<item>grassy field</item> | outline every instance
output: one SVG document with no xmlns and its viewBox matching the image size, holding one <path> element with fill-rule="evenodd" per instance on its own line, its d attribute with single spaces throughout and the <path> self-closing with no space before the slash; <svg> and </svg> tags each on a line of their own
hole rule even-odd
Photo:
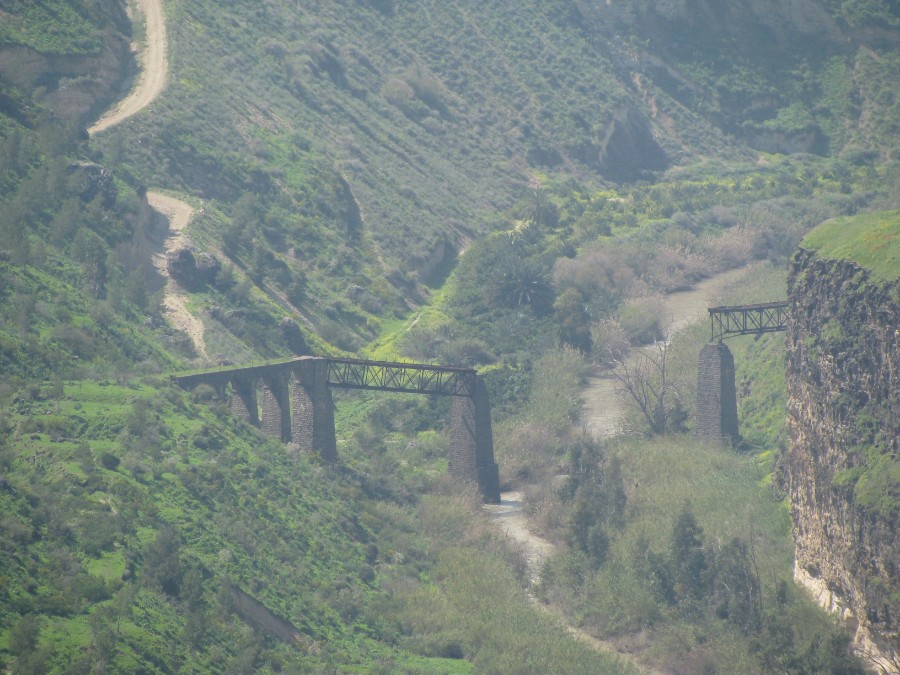
<svg viewBox="0 0 900 675">
<path fill-rule="evenodd" d="M 821 257 L 835 259 L 849 259 L 870 270 L 876 278 L 885 281 L 892 281 L 900 276 L 900 211 L 889 211 L 849 217 L 843 217 L 830 220 L 818 226 L 804 238 L 801 245 L 817 251 Z"/>
</svg>

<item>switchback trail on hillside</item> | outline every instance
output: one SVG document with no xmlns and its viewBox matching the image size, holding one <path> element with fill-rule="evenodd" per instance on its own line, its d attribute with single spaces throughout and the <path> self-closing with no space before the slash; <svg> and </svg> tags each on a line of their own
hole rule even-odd
<svg viewBox="0 0 900 675">
<path fill-rule="evenodd" d="M 167 39 L 164 14 L 161 0 L 131 0 L 130 15 L 137 11 L 143 14 L 145 21 L 144 45 L 138 48 L 138 61 L 140 69 L 134 89 L 120 102 L 106 113 L 87 131 L 92 136 L 127 119 L 153 102 L 163 90 L 168 76 Z M 162 304 L 173 326 L 188 335 L 198 355 L 205 360 L 208 356 L 203 335 L 203 322 L 187 309 L 186 295 L 169 274 L 165 256 L 187 245 L 185 229 L 194 213 L 192 206 L 171 196 L 148 190 L 147 199 L 150 206 L 169 220 L 169 230 L 159 250 L 153 254 L 153 266 L 166 280 Z"/>
<path fill-rule="evenodd" d="M 501 504 L 483 506 L 490 520 L 503 530 L 509 539 L 519 547 L 525 560 L 531 585 L 539 583 L 543 564 L 556 552 L 555 544 L 530 531 L 528 518 L 524 510 L 524 496 L 521 490 L 501 493 Z M 752 265 L 725 272 L 702 281 L 690 290 L 669 294 L 663 298 L 663 324 L 667 326 L 670 337 L 704 315 L 709 306 L 717 304 L 725 290 L 744 279 L 751 271 Z M 581 425 L 597 439 L 619 434 L 626 407 L 617 392 L 617 380 L 610 370 L 597 368 L 589 375 L 582 391 L 583 405 Z M 660 671 L 650 670 L 638 663 L 633 654 L 611 641 L 601 640 L 568 623 L 567 618 L 550 606 L 541 604 L 534 595 L 528 594 L 538 606 L 558 617 L 572 634 L 598 650 L 614 653 L 651 675 L 658 675 Z"/>
</svg>

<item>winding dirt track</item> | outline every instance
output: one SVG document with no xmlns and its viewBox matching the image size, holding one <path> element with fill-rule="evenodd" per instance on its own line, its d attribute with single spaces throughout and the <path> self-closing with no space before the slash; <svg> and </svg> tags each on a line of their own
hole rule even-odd
<svg viewBox="0 0 900 675">
<path fill-rule="evenodd" d="M 137 84 L 130 94 L 113 108 L 105 113 L 88 131 L 91 136 L 123 121 L 150 104 L 161 92 L 165 85 L 168 71 L 167 54 L 167 39 L 164 15 L 161 0 L 133 0 L 145 18 L 146 31 L 145 44 L 140 50 L 140 73 Z"/>
<path fill-rule="evenodd" d="M 152 103 L 163 90 L 168 76 L 167 39 L 164 13 L 161 0 L 130 0 L 134 3 L 130 6 L 129 13 L 140 12 L 145 18 L 145 40 L 139 51 L 140 73 L 135 87 L 126 97 L 88 129 L 89 135 L 93 136 L 127 119 Z M 187 309 L 186 294 L 169 275 L 166 265 L 166 254 L 188 245 L 185 230 L 194 212 L 193 206 L 162 193 L 147 191 L 147 199 L 150 206 L 169 220 L 169 231 L 160 250 L 153 254 L 153 265 L 167 281 L 162 304 L 172 325 L 189 336 L 198 355 L 205 360 L 208 356 L 203 335 L 204 329 L 203 322 Z"/>
<path fill-rule="evenodd" d="M 168 275 L 166 255 L 189 245 L 189 241 L 184 230 L 194 213 L 193 207 L 182 201 L 160 193 L 148 192 L 147 199 L 152 208 L 165 216 L 169 221 L 169 230 L 161 249 L 153 254 L 153 263 L 158 272 L 167 279 L 163 301 L 163 305 L 170 320 L 174 327 L 186 333 L 190 338 L 198 355 L 204 359 L 208 358 L 203 332 L 204 328 L 202 321 L 188 311 L 186 303 L 186 297 L 175 280 Z"/>
</svg>

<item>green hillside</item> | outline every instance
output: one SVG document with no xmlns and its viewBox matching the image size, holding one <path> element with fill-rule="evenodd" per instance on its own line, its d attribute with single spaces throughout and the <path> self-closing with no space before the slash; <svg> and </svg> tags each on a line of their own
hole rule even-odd
<svg viewBox="0 0 900 675">
<path fill-rule="evenodd" d="M 694 173 L 698 183 L 779 161 L 765 158 L 769 152 L 815 152 L 824 158 L 798 170 L 801 190 L 849 194 L 868 189 L 859 179 L 893 156 L 896 133 L 859 120 L 897 117 L 888 99 L 865 87 L 876 80 L 889 89 L 898 76 L 891 49 L 863 42 L 835 51 L 833 41 L 810 38 L 799 52 L 754 49 L 758 35 L 736 32 L 742 59 L 729 67 L 725 47 L 712 42 L 704 51 L 672 54 L 663 45 L 688 44 L 677 31 L 641 44 L 643 30 L 666 24 L 643 13 L 591 11 L 586 3 L 550 2 L 485 7 L 483 3 L 424 4 L 346 1 L 312 6 L 194 3 L 168 8 L 174 77 L 151 114 L 145 112 L 98 138 L 95 146 L 140 184 L 169 188 L 206 202 L 205 216 L 194 224 L 194 237 L 286 295 L 322 335 L 341 348 L 355 350 L 372 338 L 379 320 L 416 306 L 470 241 L 501 227 L 524 210 L 532 184 L 561 181 L 565 193 L 589 194 L 601 187 L 641 180 L 656 183 L 664 170 L 714 158 L 730 162 Z M 762 169 L 755 181 L 783 186 L 783 178 Z M 200 306 L 221 305 L 220 298 L 198 299 Z M 689 27 L 701 31 L 726 30 L 716 25 Z M 676 201 L 663 216 L 682 208 Z M 735 20 L 762 21 L 738 14 Z"/>
<path fill-rule="evenodd" d="M 599 652 L 565 625 L 614 644 L 641 663 L 691 672 L 806 672 L 859 672 L 843 634 L 790 586 L 790 548 L 784 511 L 771 491 L 772 464 L 784 439 L 778 345 L 767 340 L 747 346 L 739 370 L 747 449 L 697 448 L 689 433 L 689 386 L 671 403 L 672 425 L 655 438 L 638 422 L 629 437 L 596 445 L 576 430 L 584 369 L 619 358 L 623 346 L 662 339 L 659 298 L 719 272 L 768 259 L 776 271 L 734 301 L 782 287 L 784 264 L 808 230 L 832 218 L 805 241 L 865 260 L 878 242 L 861 234 L 897 222 L 900 18 L 891 2 L 804 0 L 802 13 L 755 2 L 705 12 L 706 3 L 539 1 L 401 3 L 391 0 L 165 1 L 169 69 L 164 93 L 135 116 L 91 138 L 84 132 L 138 77 L 129 42 L 144 35 L 119 0 L 0 1 L 0 668 L 14 673 L 149 672 L 636 672 L 633 659 Z M 524 557 L 482 514 L 474 492 L 447 479 L 447 401 L 348 394 L 336 398 L 339 465 L 330 467 L 235 420 L 212 390 L 175 390 L 166 375 L 218 363 L 274 360 L 311 352 L 477 366 L 489 387 L 502 485 L 525 491 L 528 522 L 559 551 L 534 589 Z M 202 325 L 206 356 L 167 310 L 164 246 L 169 224 L 148 202 L 147 191 L 165 191 L 196 209 L 184 233 L 196 256 L 216 264 L 178 285 L 187 312 Z M 680 522 L 706 566 L 686 591 L 673 533 Z M 679 357 L 680 378 L 690 381 L 700 332 L 693 331 Z M 755 578 L 743 598 L 723 590 L 737 574 Z"/>
<path fill-rule="evenodd" d="M 12 0 L 3 3 L 4 20 L 0 28 L 0 45 L 26 45 L 43 54 L 71 55 L 96 53 L 100 51 L 102 38 L 100 28 L 109 18 L 104 16 L 100 4 L 74 3 L 56 1 L 37 3 Z"/>
<path fill-rule="evenodd" d="M 545 670 L 553 663 L 565 663 L 567 672 L 590 672 L 598 656 L 564 636 L 563 628 L 528 608 L 501 541 L 474 518 L 470 504 L 446 494 L 419 497 L 411 504 L 402 495 L 413 487 L 402 475 L 368 464 L 336 473 L 234 421 L 223 406 L 192 398 L 156 380 L 124 387 L 103 380 L 70 382 L 33 388 L 12 400 L 2 418 L 5 442 L 0 450 L 0 526 L 5 544 L 0 554 L 0 661 L 18 672 L 89 672 L 100 667 L 110 672 L 322 672 L 473 672 L 469 664 L 518 663 Z M 422 624 L 418 606 L 424 597 L 445 608 Z M 418 457 L 417 470 L 426 471 L 435 460 Z M 628 672 L 607 659 L 608 672 Z"/>
<path fill-rule="evenodd" d="M 890 281 L 900 277 L 900 211 L 891 211 L 860 216 L 839 218 L 821 224 L 803 238 L 801 245 L 806 248 L 815 249 L 823 258 L 838 259 L 849 259 L 870 270 L 879 280 Z"/>
</svg>

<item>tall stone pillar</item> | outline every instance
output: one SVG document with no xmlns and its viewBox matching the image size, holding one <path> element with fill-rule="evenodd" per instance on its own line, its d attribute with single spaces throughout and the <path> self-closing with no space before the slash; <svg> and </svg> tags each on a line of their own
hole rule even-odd
<svg viewBox="0 0 900 675">
<path fill-rule="evenodd" d="M 263 393 L 261 429 L 268 435 L 289 443 L 292 439 L 292 431 L 288 377 L 277 373 L 273 373 L 263 378 Z"/>
<path fill-rule="evenodd" d="M 470 396 L 455 396 L 452 403 L 451 436 L 449 467 L 450 474 L 455 478 L 476 483 L 485 501 L 489 503 L 500 503 L 499 471 L 494 459 L 490 405 L 487 389 L 482 379 L 476 375 L 470 382 Z"/>
<path fill-rule="evenodd" d="M 737 414 L 734 359 L 728 347 L 723 342 L 713 342 L 707 344 L 702 348 L 699 359 L 695 432 L 698 437 L 724 442 L 736 443 L 740 439 Z"/>
<path fill-rule="evenodd" d="M 328 365 L 327 360 L 310 358 L 298 362 L 294 369 L 295 378 L 291 390 L 291 414 L 292 440 L 304 450 L 318 454 L 325 461 L 331 463 L 337 462 L 337 455 L 334 422 L 334 409 L 332 395 L 327 381 Z"/>
<path fill-rule="evenodd" d="M 232 388 L 231 403 L 230 407 L 233 415 L 256 426 L 259 426 L 258 406 L 256 392 L 257 378 L 252 376 L 241 377 L 237 376 L 231 380 Z"/>
</svg>

